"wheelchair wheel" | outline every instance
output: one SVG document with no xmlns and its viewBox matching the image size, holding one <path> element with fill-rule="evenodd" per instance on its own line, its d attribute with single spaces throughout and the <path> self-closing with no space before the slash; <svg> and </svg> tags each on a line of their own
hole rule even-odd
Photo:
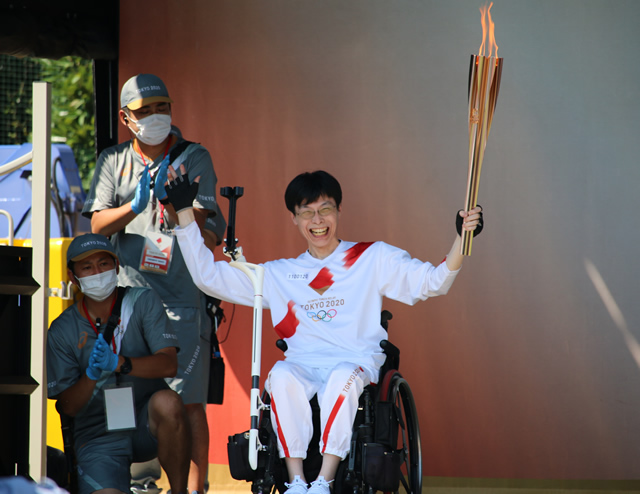
<svg viewBox="0 0 640 494">
<path fill-rule="evenodd" d="M 399 491 L 408 494 L 420 494 L 422 490 L 422 459 L 421 444 L 417 412 L 413 396 L 408 383 L 397 370 L 386 373 L 380 389 L 379 400 L 391 403 L 395 411 L 393 415 L 395 423 L 391 425 L 397 429 L 397 449 L 403 451 L 403 462 L 401 467 L 403 475 Z"/>
</svg>

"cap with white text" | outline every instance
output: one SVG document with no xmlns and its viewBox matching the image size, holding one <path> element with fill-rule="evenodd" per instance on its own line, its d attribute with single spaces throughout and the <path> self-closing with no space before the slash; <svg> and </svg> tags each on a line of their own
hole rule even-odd
<svg viewBox="0 0 640 494">
<path fill-rule="evenodd" d="M 118 260 L 118 257 L 112 244 L 104 235 L 92 233 L 88 233 L 79 236 L 74 239 L 69 246 L 67 252 L 67 266 L 72 262 L 77 262 L 93 254 L 100 252 L 106 252 L 111 255 L 114 259 Z"/>
<path fill-rule="evenodd" d="M 164 102 L 171 103 L 173 102 L 169 96 L 168 91 L 164 83 L 158 76 L 151 74 L 138 74 L 127 81 L 123 86 L 121 92 L 121 108 L 127 107 L 131 110 L 137 110 L 146 105 L 156 102 Z"/>
</svg>

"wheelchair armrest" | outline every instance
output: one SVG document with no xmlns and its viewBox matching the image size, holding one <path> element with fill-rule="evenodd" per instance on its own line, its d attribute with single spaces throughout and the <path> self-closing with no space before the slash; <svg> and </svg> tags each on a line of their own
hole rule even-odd
<svg viewBox="0 0 640 494">
<path fill-rule="evenodd" d="M 383 365 L 384 370 L 392 369 L 399 370 L 399 360 L 400 350 L 388 340 L 381 340 L 380 345 L 386 357 L 385 363 Z"/>
<path fill-rule="evenodd" d="M 384 331 L 388 331 L 388 321 L 392 319 L 393 317 L 392 313 L 391 312 L 387 310 L 383 310 L 381 314 L 381 326 L 386 330 Z"/>
<path fill-rule="evenodd" d="M 394 344 L 387 340 L 381 340 L 380 345 L 387 357 L 395 358 L 399 357 L 400 351 Z"/>
</svg>

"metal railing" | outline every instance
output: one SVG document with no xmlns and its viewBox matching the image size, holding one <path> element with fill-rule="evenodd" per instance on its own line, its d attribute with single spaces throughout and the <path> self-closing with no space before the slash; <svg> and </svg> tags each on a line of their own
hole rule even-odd
<svg viewBox="0 0 640 494">
<path fill-rule="evenodd" d="M 32 162 L 33 154 L 33 150 L 26 154 L 10 162 L 0 166 L 0 176 L 10 173 Z"/>
<path fill-rule="evenodd" d="M 0 214 L 4 215 L 7 218 L 8 222 L 8 244 L 9 246 L 13 246 L 14 234 L 14 225 L 12 216 L 8 211 L 4 210 L 0 210 Z"/>
</svg>

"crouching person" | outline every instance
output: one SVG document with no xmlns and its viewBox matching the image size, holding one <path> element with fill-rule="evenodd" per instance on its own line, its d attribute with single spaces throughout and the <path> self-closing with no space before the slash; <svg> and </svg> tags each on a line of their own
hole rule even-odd
<svg viewBox="0 0 640 494">
<path fill-rule="evenodd" d="M 130 466 L 132 462 L 146 461 L 157 456 L 167 475 L 173 493 L 186 493 L 190 452 L 190 432 L 184 407 L 180 397 L 168 387 L 163 378 L 175 376 L 177 371 L 177 340 L 160 299 L 151 289 L 142 287 L 117 288 L 118 258 L 109 240 L 100 234 L 87 234 L 74 238 L 67 252 L 68 275 L 72 283 L 77 284 L 84 296 L 53 321 L 47 336 L 47 378 L 49 399 L 56 399 L 59 412 L 74 418 L 74 440 L 79 494 L 97 492 L 103 494 L 128 493 L 130 488 Z"/>
</svg>

